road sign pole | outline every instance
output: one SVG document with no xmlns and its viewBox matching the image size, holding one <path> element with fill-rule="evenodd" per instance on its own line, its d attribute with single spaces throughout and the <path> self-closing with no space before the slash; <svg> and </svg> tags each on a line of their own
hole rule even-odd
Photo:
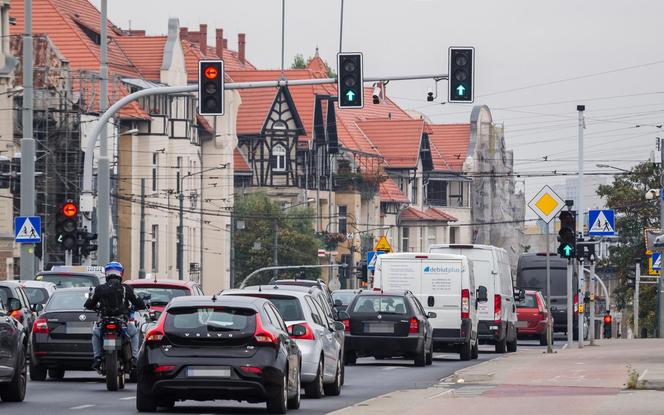
<svg viewBox="0 0 664 415">
<path fill-rule="evenodd" d="M 634 338 L 639 338 L 639 294 L 640 288 L 639 290 L 640 282 L 640 263 L 636 261 L 635 268 L 635 279 L 634 296 L 633 303 L 634 325 L 634 332 L 633 334 Z"/>
<path fill-rule="evenodd" d="M 577 307 L 578 341 L 578 348 L 584 348 L 584 323 L 583 301 L 583 297 L 582 297 L 584 285 L 583 283 L 584 279 L 583 262 L 583 258 L 579 258 L 579 269 L 577 275 L 578 282 L 577 293 Z"/>
<path fill-rule="evenodd" d="M 573 340 L 573 270 L 572 259 L 568 259 L 567 270 L 567 291 L 567 307 L 566 311 L 567 317 L 567 344 L 568 348 L 571 348 Z"/>
<path fill-rule="evenodd" d="M 589 281 L 590 302 L 589 303 L 590 311 L 589 309 L 590 322 L 589 331 L 590 347 L 595 345 L 594 339 L 595 341 L 595 286 L 594 282 L 595 276 L 595 259 L 591 259 Z"/>
<path fill-rule="evenodd" d="M 578 117 L 578 178 L 577 187 L 578 185 L 577 199 L 575 203 L 578 214 L 577 225 L 577 230 L 581 237 L 583 237 L 584 227 L 584 199 L 583 201 L 584 193 L 584 148 L 583 141 L 584 119 L 584 115 L 585 105 L 577 105 Z"/>
<path fill-rule="evenodd" d="M 553 324 L 551 308 L 551 286 L 550 263 L 550 253 L 551 249 L 550 238 L 550 225 L 548 222 L 546 225 L 546 288 L 547 316 L 547 330 L 546 334 L 547 338 L 547 353 L 553 353 L 552 345 L 553 339 L 553 330 L 552 324 Z"/>
<path fill-rule="evenodd" d="M 664 337 L 664 282 L 662 276 L 664 272 L 660 271 L 660 277 L 658 280 L 657 289 L 658 293 L 657 300 L 657 317 L 656 321 L 657 327 L 657 337 L 662 338 Z M 664 195 L 660 194 L 660 229 L 664 234 Z M 661 173 L 660 184 L 664 185 L 664 145 L 660 145 L 662 160 L 660 167 Z"/>
</svg>

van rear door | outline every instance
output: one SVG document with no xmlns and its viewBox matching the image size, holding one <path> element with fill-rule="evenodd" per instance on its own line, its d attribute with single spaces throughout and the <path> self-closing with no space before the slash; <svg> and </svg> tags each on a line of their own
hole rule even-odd
<svg viewBox="0 0 664 415">
<path fill-rule="evenodd" d="M 437 318 L 429 320 L 434 328 L 460 328 L 461 320 L 460 310 L 461 302 L 462 276 L 463 269 L 460 261 L 429 259 L 425 259 L 421 261 L 422 277 L 421 290 L 417 296 L 427 312 L 432 311 L 437 314 Z"/>
<path fill-rule="evenodd" d="M 414 293 L 420 292 L 421 286 L 421 259 L 404 257 L 398 258 L 387 257 L 383 256 L 379 262 L 378 275 L 374 282 L 374 287 L 386 291 L 403 291 L 408 290 Z"/>
</svg>

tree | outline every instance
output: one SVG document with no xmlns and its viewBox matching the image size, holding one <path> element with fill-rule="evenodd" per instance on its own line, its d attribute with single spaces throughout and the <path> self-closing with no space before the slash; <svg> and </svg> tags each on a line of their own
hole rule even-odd
<svg viewBox="0 0 664 415">
<path fill-rule="evenodd" d="M 633 290 L 626 287 L 626 278 L 629 273 L 633 272 L 636 258 L 640 261 L 642 269 L 647 269 L 648 259 L 645 253 L 646 249 L 643 233 L 645 228 L 652 227 L 659 227 L 659 205 L 657 200 L 645 200 L 645 193 L 650 189 L 659 188 L 660 169 L 648 161 L 633 167 L 630 172 L 623 175 L 616 176 L 612 184 L 599 186 L 597 194 L 606 198 L 607 206 L 616 211 L 616 225 L 618 232 L 618 245 L 610 248 L 610 264 L 615 268 L 622 285 L 613 292 L 613 296 L 619 308 L 623 308 L 627 304 L 627 300 L 633 296 Z M 642 328 L 646 327 L 652 332 L 655 322 L 656 300 L 656 287 L 651 285 L 641 285 L 640 290 L 640 310 L 639 315 Z"/>
<path fill-rule="evenodd" d="M 313 60 L 313 57 L 309 57 L 305 60 L 303 54 L 299 53 L 294 56 L 293 61 L 290 68 L 293 69 L 306 69 L 311 61 Z M 331 68 L 327 61 L 324 61 L 325 65 L 327 68 L 327 75 L 330 79 L 336 77 L 336 74 Z"/>
<path fill-rule="evenodd" d="M 259 268 L 273 266 L 274 231 L 278 229 L 278 265 L 309 265 L 317 263 L 317 252 L 320 246 L 320 242 L 313 229 L 314 212 L 310 209 L 297 207 L 286 209 L 263 193 L 256 193 L 236 198 L 235 203 L 235 221 L 244 221 L 244 228 L 235 232 L 234 244 L 235 254 L 235 282 L 238 286 L 242 280 L 253 271 Z M 273 274 L 269 272 L 265 272 L 255 277 L 251 284 L 265 283 L 269 281 Z M 308 270 L 305 276 L 311 278 L 317 277 L 319 272 L 312 270 Z M 292 272 L 282 271 L 280 275 L 292 275 Z"/>
</svg>

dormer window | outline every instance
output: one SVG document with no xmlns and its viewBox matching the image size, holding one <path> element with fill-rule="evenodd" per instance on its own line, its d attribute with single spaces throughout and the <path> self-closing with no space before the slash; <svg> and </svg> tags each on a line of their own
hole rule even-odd
<svg viewBox="0 0 664 415">
<path fill-rule="evenodd" d="M 77 25 L 85 35 L 89 37 L 91 41 L 97 45 L 101 44 L 101 35 L 78 21 L 75 21 Z"/>
</svg>

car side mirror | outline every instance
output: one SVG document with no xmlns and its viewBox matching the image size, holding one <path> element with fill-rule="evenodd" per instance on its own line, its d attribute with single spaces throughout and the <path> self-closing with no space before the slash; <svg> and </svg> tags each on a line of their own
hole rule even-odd
<svg viewBox="0 0 664 415">
<path fill-rule="evenodd" d="M 342 320 L 341 321 L 345 320 L 349 320 L 350 318 L 350 317 L 347 311 L 340 310 L 342 311 L 338 311 L 338 320 Z"/>
<path fill-rule="evenodd" d="M 295 324 L 295 325 L 289 327 L 288 330 L 288 334 L 292 337 L 300 337 L 306 335 L 307 331 L 306 327 L 303 327 L 305 326 L 299 324 Z"/>
<path fill-rule="evenodd" d="M 16 311 L 20 310 L 22 308 L 21 303 L 18 298 L 9 298 L 8 303 L 8 310 L 10 313 Z"/>
<path fill-rule="evenodd" d="M 523 300 L 525 297 L 525 290 L 523 289 L 515 289 L 514 292 L 514 298 L 515 302 L 519 302 Z"/>
<path fill-rule="evenodd" d="M 434 319 L 432 318 L 437 318 L 437 313 L 433 312 L 428 312 L 427 314 L 427 318 Z"/>
<path fill-rule="evenodd" d="M 40 313 L 44 308 L 45 307 L 41 304 L 35 304 L 31 305 L 31 310 L 36 313 Z"/>
<path fill-rule="evenodd" d="M 477 290 L 477 302 L 479 303 L 488 301 L 488 295 L 487 288 L 484 286 L 479 286 Z"/>
<path fill-rule="evenodd" d="M 335 301 L 334 299 L 334 306 L 337 307 L 342 307 L 343 305 L 342 301 L 340 299 L 336 299 Z"/>
<path fill-rule="evenodd" d="M 333 327 L 335 331 L 340 331 L 345 330 L 345 324 L 340 321 L 336 321 L 333 323 Z"/>
</svg>

